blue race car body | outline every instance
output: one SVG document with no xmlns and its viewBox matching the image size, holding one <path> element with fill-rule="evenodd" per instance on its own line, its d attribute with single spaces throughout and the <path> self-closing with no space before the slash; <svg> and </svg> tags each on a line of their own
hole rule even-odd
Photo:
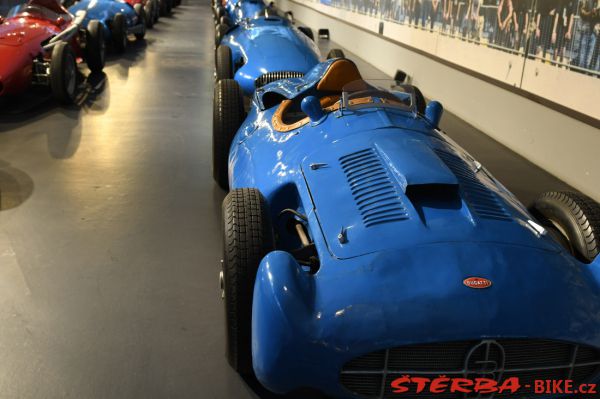
<svg viewBox="0 0 600 399">
<path fill-rule="evenodd" d="M 127 29 L 129 33 L 136 33 L 144 30 L 143 22 L 132 6 L 124 1 L 120 0 L 82 0 L 69 7 L 69 11 L 73 14 L 80 10 L 87 11 L 86 23 L 90 20 L 98 20 L 102 23 L 106 42 L 112 40 L 112 27 L 111 23 L 117 14 L 122 14 L 125 18 Z"/>
<path fill-rule="evenodd" d="M 234 24 L 238 24 L 247 19 L 253 19 L 259 16 L 264 14 L 266 7 L 263 1 L 259 0 L 240 0 L 236 1 L 228 1 L 225 7 L 229 16 L 231 20 Z"/>
<path fill-rule="evenodd" d="M 260 382 L 273 392 L 284 393 L 303 388 L 313 388 L 337 398 L 392 398 L 390 382 L 404 375 L 463 377 L 467 375 L 538 377 L 598 381 L 600 367 L 600 257 L 590 265 L 578 261 L 545 233 L 520 202 L 471 156 L 436 128 L 441 109 L 434 101 L 424 110 L 410 90 L 400 93 L 377 91 L 364 85 L 351 61 L 336 59 L 319 64 L 302 78 L 279 80 L 256 90 L 248 116 L 232 141 L 229 160 L 229 184 L 231 188 L 256 188 L 265 196 L 278 238 L 278 249 L 262 258 L 255 282 L 252 313 L 252 355 L 254 370 Z M 279 220 L 286 208 L 305 216 L 308 233 L 319 260 L 318 270 L 310 272 L 292 255 L 294 243 Z M 463 282 L 473 276 L 491 281 L 487 289 L 474 289 Z M 309 95 L 320 99 L 324 114 L 310 107 Z M 355 80 L 362 89 L 341 89 Z"/>
<path fill-rule="evenodd" d="M 245 95 L 251 95 L 254 91 L 257 80 L 265 75 L 276 73 L 282 74 L 281 78 L 290 73 L 301 75 L 307 72 L 319 62 L 319 51 L 315 43 L 286 20 L 278 17 L 259 17 L 252 20 L 244 20 L 238 25 L 234 27 L 222 38 L 221 45 L 228 46 L 231 50 L 232 62 L 234 66 L 234 78 L 240 85 Z"/>
</svg>

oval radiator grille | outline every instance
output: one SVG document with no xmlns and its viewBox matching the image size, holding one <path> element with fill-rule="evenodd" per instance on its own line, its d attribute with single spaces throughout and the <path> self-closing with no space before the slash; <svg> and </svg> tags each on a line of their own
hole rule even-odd
<svg viewBox="0 0 600 399">
<path fill-rule="evenodd" d="M 361 214 L 364 224 L 368 227 L 380 224 L 408 219 L 408 214 L 399 194 L 380 158 L 374 149 L 366 149 L 342 156 L 339 160 L 348 182 L 355 201 Z"/>
<path fill-rule="evenodd" d="M 497 197 L 491 190 L 478 179 L 475 173 L 464 160 L 457 155 L 437 148 L 435 151 L 438 156 L 457 177 L 465 198 L 470 207 L 476 214 L 482 218 L 501 220 L 512 220 L 510 216 Z"/>
<path fill-rule="evenodd" d="M 279 80 L 289 78 L 300 78 L 304 76 L 304 74 L 300 72 L 288 71 L 277 71 L 275 72 L 270 72 L 262 75 L 258 77 L 255 81 L 255 88 L 259 88 L 269 83 Z"/>
</svg>

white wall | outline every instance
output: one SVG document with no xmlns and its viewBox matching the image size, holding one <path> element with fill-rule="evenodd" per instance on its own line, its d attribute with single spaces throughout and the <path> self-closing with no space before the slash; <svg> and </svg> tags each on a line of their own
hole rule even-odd
<svg viewBox="0 0 600 399">
<path fill-rule="evenodd" d="M 600 130 L 519 95 L 477 78 L 391 42 L 376 34 L 368 32 L 292 0 L 278 0 L 277 5 L 282 10 L 293 11 L 295 18 L 315 29 L 328 27 L 333 40 L 392 77 L 397 69 L 402 69 L 412 77 L 412 83 L 418 86 L 427 97 L 440 100 L 448 110 L 526 158 L 600 202 Z M 365 29 L 376 31 L 377 25 L 372 17 L 361 16 L 365 18 L 360 25 Z M 540 62 L 537 73 L 552 73 L 556 68 L 547 71 Z M 526 79 L 537 72 L 535 65 L 531 71 L 526 71 Z M 386 23 L 386 30 L 392 24 Z M 583 84 L 577 81 L 572 84 Z M 589 86 L 581 89 L 588 90 Z"/>
</svg>

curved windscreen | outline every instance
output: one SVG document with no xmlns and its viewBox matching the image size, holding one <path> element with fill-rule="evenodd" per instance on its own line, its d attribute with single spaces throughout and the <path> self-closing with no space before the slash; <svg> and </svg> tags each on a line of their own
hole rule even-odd
<svg viewBox="0 0 600 399">
<path fill-rule="evenodd" d="M 342 90 L 342 107 L 349 110 L 354 110 L 368 108 L 391 108 L 408 112 L 414 112 L 416 108 L 415 103 L 415 93 L 411 86 L 393 86 L 393 90 L 382 89 L 384 81 L 375 81 L 355 80 L 345 85 Z"/>
</svg>

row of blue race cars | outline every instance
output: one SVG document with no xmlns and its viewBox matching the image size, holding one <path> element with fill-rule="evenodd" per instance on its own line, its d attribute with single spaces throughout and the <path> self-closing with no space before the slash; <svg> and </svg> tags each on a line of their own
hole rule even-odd
<svg viewBox="0 0 600 399">
<path fill-rule="evenodd" d="M 399 83 L 388 85 L 364 79 L 354 62 L 335 49 L 323 62 L 309 28 L 296 29 L 291 14 L 279 15 L 274 8 L 253 0 L 228 0 L 212 4 L 216 25 L 216 77 L 213 124 L 213 178 L 228 193 L 223 203 L 223 258 L 220 279 L 226 314 L 227 358 L 232 367 L 243 375 L 254 375 L 266 388 L 277 393 L 303 392 L 301 397 L 314 398 L 315 392 L 338 398 L 533 398 L 535 379 L 572 380 L 577 387 L 600 382 L 600 204 L 576 192 L 546 192 L 528 209 L 489 172 L 438 127 L 444 110 L 438 101 L 427 101 L 416 87 Z M 442 394 L 406 392 L 398 395 L 414 376 L 430 381 L 442 375 L 442 381 L 461 380 L 460 390 Z M 518 391 L 480 392 L 481 381 L 497 387 L 507 379 L 518 380 Z M 544 397 L 574 397 L 558 393 Z"/>
<path fill-rule="evenodd" d="M 105 53 L 107 46 L 111 48 L 117 53 L 124 53 L 131 35 L 138 40 L 144 39 L 147 28 L 151 28 L 158 19 L 171 13 L 172 8 L 180 4 L 180 0 L 81 0 L 67 7 L 58 0 L 29 0 L 15 6 L 4 17 L 0 15 L 0 97 L 19 94 L 34 86 L 48 87 L 56 99 L 65 104 L 74 102 L 77 92 L 77 62 L 85 61 L 92 72 L 98 73 L 103 70 L 105 62 Z"/>
</svg>

